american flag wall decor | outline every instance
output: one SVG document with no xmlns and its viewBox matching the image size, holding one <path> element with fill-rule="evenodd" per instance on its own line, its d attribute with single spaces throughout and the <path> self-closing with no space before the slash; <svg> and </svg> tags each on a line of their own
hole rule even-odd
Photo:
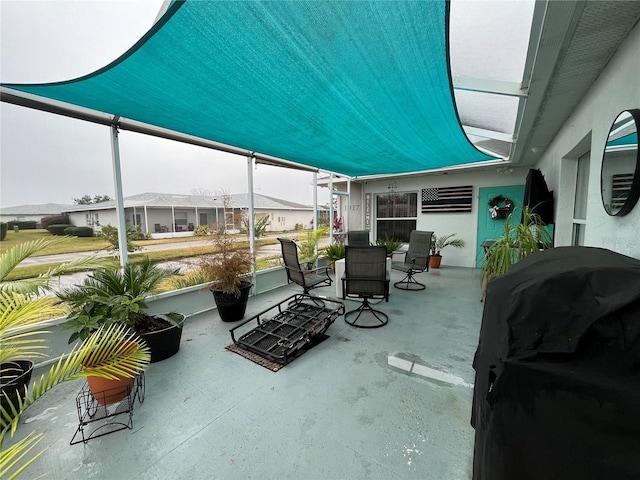
<svg viewBox="0 0 640 480">
<path fill-rule="evenodd" d="M 473 186 L 462 186 L 460 187 L 439 187 L 422 189 L 422 204 L 421 213 L 444 213 L 467 212 L 472 212 Z"/>
</svg>

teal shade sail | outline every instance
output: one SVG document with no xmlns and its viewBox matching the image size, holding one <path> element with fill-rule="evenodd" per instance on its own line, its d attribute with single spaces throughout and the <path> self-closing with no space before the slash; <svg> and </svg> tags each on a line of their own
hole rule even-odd
<svg viewBox="0 0 640 480">
<path fill-rule="evenodd" d="M 634 132 L 621 137 L 607 142 L 606 147 L 623 146 L 627 146 L 632 147 L 638 145 L 638 132 Z"/>
<path fill-rule="evenodd" d="M 447 34 L 448 3 L 440 0 L 418 1 L 196 1 L 174 2 L 146 36 L 115 62 L 92 74 L 74 80 L 49 84 L 3 86 L 33 94 L 329 171 L 351 176 L 407 173 L 486 161 L 495 158 L 478 151 L 464 135 L 455 107 L 448 64 Z"/>
</svg>

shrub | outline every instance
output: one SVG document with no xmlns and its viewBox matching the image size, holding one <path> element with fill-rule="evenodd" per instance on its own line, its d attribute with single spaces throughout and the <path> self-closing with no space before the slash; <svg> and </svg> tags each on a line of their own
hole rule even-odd
<svg viewBox="0 0 640 480">
<path fill-rule="evenodd" d="M 100 236 L 110 243 L 109 249 L 114 251 L 119 250 L 118 231 L 116 227 L 109 225 L 104 225 L 101 230 Z M 141 249 L 142 247 L 133 244 L 132 242 L 138 239 L 139 232 L 130 225 L 127 225 L 126 230 L 126 234 L 127 252 L 133 252 Z"/>
<path fill-rule="evenodd" d="M 143 233 L 140 226 L 138 226 L 134 228 L 135 235 L 131 236 L 133 240 L 147 240 L 151 238 L 151 234 L 149 233 Z M 126 230 L 129 231 L 129 225 Z"/>
<path fill-rule="evenodd" d="M 2 222 L 0 224 L 0 241 L 4 240 L 6 236 L 7 232 L 7 223 L 3 222 Z"/>
<path fill-rule="evenodd" d="M 25 230 L 36 229 L 36 221 L 22 221 L 14 220 L 8 222 L 8 229 L 12 230 L 16 225 L 21 230 Z"/>
<path fill-rule="evenodd" d="M 304 229 L 304 225 L 300 223 L 296 223 L 294 227 L 295 230 L 298 231 L 302 230 Z"/>
<path fill-rule="evenodd" d="M 66 235 L 70 235 L 80 237 L 94 237 L 94 232 L 91 227 L 79 226 L 73 226 L 71 227 L 67 227 L 64 231 Z"/>
<path fill-rule="evenodd" d="M 63 236 L 66 235 L 65 230 L 66 229 L 70 227 L 73 227 L 73 225 L 67 224 L 52 224 L 48 226 L 47 230 L 53 235 Z"/>
<path fill-rule="evenodd" d="M 209 227 L 206 225 L 200 225 L 195 228 L 194 232 L 194 236 L 204 236 L 209 234 Z"/>
<path fill-rule="evenodd" d="M 48 229 L 49 226 L 53 224 L 65 224 L 69 225 L 70 221 L 69 216 L 65 214 L 61 214 L 59 215 L 54 215 L 42 217 L 40 221 L 43 229 Z"/>
<path fill-rule="evenodd" d="M 327 246 L 324 251 L 324 254 L 327 258 L 330 264 L 334 264 L 336 260 L 340 259 L 345 258 L 345 245 L 340 243 L 335 243 Z"/>
<path fill-rule="evenodd" d="M 259 238 L 263 236 L 266 232 L 266 228 L 270 225 L 270 216 L 265 216 L 258 218 L 256 215 L 256 219 L 254 223 L 254 234 L 255 238 Z M 249 233 L 249 221 L 247 216 L 243 216 L 241 220 L 241 227 L 240 229 L 241 233 Z"/>
</svg>

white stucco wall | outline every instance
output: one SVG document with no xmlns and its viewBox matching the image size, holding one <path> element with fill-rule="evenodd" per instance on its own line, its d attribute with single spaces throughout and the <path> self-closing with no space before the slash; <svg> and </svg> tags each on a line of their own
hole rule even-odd
<svg viewBox="0 0 640 480">
<path fill-rule="evenodd" d="M 556 199 L 556 245 L 567 245 L 571 244 L 571 230 L 575 185 L 575 161 L 578 155 L 590 150 L 589 179 L 585 239 L 585 245 L 603 247 L 640 259 L 640 204 L 624 217 L 610 217 L 603 209 L 600 192 L 600 174 L 604 149 L 611 125 L 621 111 L 640 107 L 640 25 L 636 25 L 572 115 L 568 119 L 538 164 L 550 189 L 561 192 Z M 583 138 L 588 140 L 586 147 L 579 146 Z"/>
<path fill-rule="evenodd" d="M 475 267 L 479 208 L 489 208 L 485 205 L 479 205 L 478 195 L 480 188 L 501 186 L 524 185 L 529 168 L 515 168 L 510 174 L 504 175 L 498 174 L 495 167 L 464 172 L 432 175 L 424 175 L 394 179 L 397 192 L 416 192 L 418 196 L 417 230 L 433 231 L 439 236 L 456 233 L 456 237 L 464 240 L 466 245 L 462 249 L 447 247 L 443 252 L 442 265 L 470 267 Z M 420 213 L 420 204 L 421 192 L 422 188 L 456 186 L 464 186 L 473 185 L 473 202 L 472 211 L 468 213 Z M 376 238 L 375 205 L 375 194 L 388 194 L 388 187 L 390 180 L 367 181 L 364 186 L 364 193 L 372 193 L 372 219 L 371 224 L 372 238 Z M 360 201 L 360 196 L 352 196 L 351 201 L 352 205 Z"/>
</svg>

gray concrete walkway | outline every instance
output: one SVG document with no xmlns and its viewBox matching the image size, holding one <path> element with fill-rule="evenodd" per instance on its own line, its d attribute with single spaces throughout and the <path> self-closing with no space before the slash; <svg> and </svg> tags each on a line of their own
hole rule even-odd
<svg viewBox="0 0 640 480">
<path fill-rule="evenodd" d="M 482 310 L 479 300 L 480 279 L 476 270 L 450 267 L 419 275 L 428 288 L 416 293 L 392 288 L 389 302 L 376 305 L 390 316 L 389 325 L 372 331 L 349 327 L 340 316 L 327 332 L 331 337 L 275 373 L 223 348 L 232 341 L 228 330 L 237 324 L 221 322 L 216 310 L 187 319 L 178 355 L 150 366 L 146 375 L 146 397 L 143 404 L 135 403 L 132 428 L 91 440 L 86 444 L 68 445 L 78 426 L 75 398 L 83 382 L 75 382 L 57 387 L 28 410 L 18 430 L 19 439 L 34 430 L 44 433 L 46 450 L 24 477 L 33 478 L 44 473 L 51 480 L 91 478 L 95 480 L 220 479 L 280 479 L 339 480 L 364 479 L 467 480 L 471 478 L 474 433 L 470 421 L 474 374 L 472 362 L 478 339 Z M 250 298 L 246 318 L 301 290 L 292 285 Z M 313 290 L 318 295 L 334 296 L 334 286 Z M 400 273 L 393 271 L 392 282 L 400 279 Z M 347 310 L 359 304 L 346 300 Z"/>
</svg>

